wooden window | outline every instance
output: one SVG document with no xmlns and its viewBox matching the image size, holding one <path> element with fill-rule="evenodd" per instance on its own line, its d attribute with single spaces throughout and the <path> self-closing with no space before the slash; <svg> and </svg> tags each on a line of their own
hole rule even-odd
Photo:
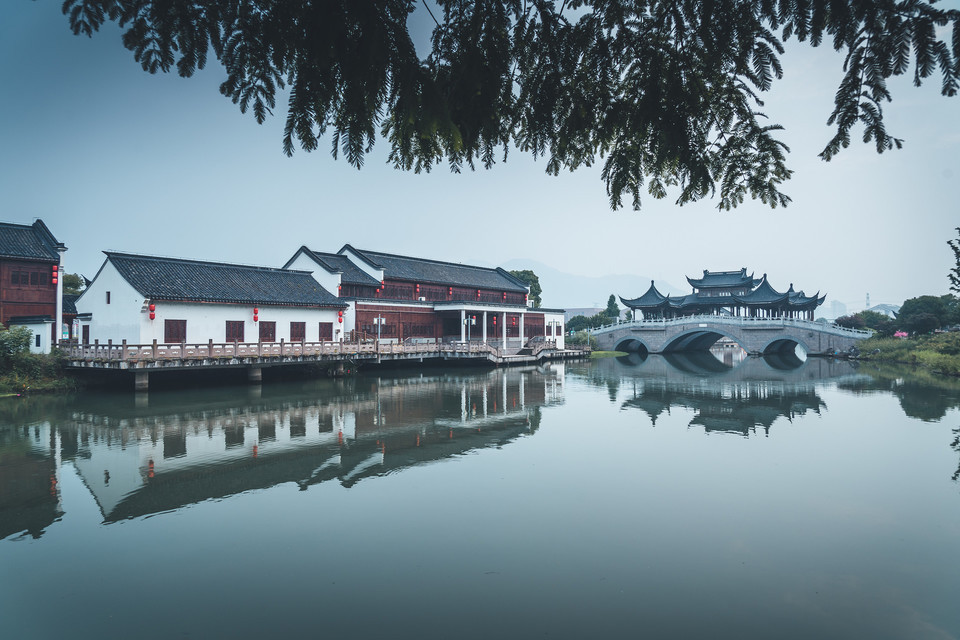
<svg viewBox="0 0 960 640">
<path fill-rule="evenodd" d="M 305 322 L 290 322 L 290 342 L 305 342 Z"/>
<path fill-rule="evenodd" d="M 39 284 L 39 273 L 37 272 L 31 272 L 30 275 L 30 284 L 33 286 L 38 286 Z"/>
<path fill-rule="evenodd" d="M 333 339 L 333 322 L 319 322 L 319 340 L 324 341 L 329 341 Z"/>
<path fill-rule="evenodd" d="M 164 343 L 171 344 L 181 343 L 186 341 L 186 320 L 171 320 L 169 319 L 164 321 Z"/>
<path fill-rule="evenodd" d="M 25 286 L 29 284 L 29 273 L 25 271 L 21 271 L 20 274 L 20 284 L 21 286 Z"/>
<path fill-rule="evenodd" d="M 259 340 L 262 342 L 274 342 L 276 339 L 276 322 L 259 321 Z"/>
<path fill-rule="evenodd" d="M 225 334 L 227 342 L 244 342 L 244 329 L 245 325 L 244 321 L 226 321 L 226 329 Z"/>
<path fill-rule="evenodd" d="M 38 283 L 42 286 L 45 286 L 49 284 L 49 274 L 45 272 L 40 272 L 39 277 L 40 282 Z"/>
<path fill-rule="evenodd" d="M 19 271 L 13 270 L 11 272 L 11 284 L 14 285 L 18 285 L 19 283 Z"/>
</svg>

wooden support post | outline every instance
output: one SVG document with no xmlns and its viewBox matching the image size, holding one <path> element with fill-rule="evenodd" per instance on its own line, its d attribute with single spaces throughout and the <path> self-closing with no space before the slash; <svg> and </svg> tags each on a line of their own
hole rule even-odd
<svg viewBox="0 0 960 640">
<path fill-rule="evenodd" d="M 142 392 L 147 391 L 149 387 L 149 372 L 145 371 L 137 371 L 134 375 L 134 383 L 135 391 Z"/>
</svg>

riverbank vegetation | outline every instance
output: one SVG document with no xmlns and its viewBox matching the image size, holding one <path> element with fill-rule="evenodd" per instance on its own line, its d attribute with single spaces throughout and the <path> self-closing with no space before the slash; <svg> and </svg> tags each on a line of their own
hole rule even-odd
<svg viewBox="0 0 960 640">
<path fill-rule="evenodd" d="M 878 334 L 858 344 L 860 352 L 858 359 L 862 361 L 909 364 L 929 371 L 933 373 L 955 376 L 960 376 L 960 332 L 951 332 L 947 333 L 924 334 L 911 337 L 885 337 Z"/>
<path fill-rule="evenodd" d="M 70 390 L 76 388 L 76 380 L 65 373 L 64 360 L 60 352 L 56 350 L 50 354 L 35 354 L 28 352 L 34 333 L 26 327 L 15 326 L 9 329 L 0 329 L 0 395 L 13 395 L 33 392 Z"/>
</svg>

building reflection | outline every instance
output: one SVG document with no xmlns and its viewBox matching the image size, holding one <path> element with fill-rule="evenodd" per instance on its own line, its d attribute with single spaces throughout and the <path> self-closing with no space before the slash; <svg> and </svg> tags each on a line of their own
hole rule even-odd
<svg viewBox="0 0 960 640">
<path fill-rule="evenodd" d="M 732 367 L 709 353 L 641 357 L 635 355 L 601 362 L 589 372 L 596 383 L 606 385 L 611 391 L 611 401 L 628 396 L 620 405 L 625 409 L 638 409 L 648 416 L 652 425 L 676 408 L 694 411 L 688 425 L 702 427 L 706 432 L 731 433 L 747 436 L 761 429 L 766 435 L 777 418 L 790 420 L 812 412 L 818 414 L 827 407 L 816 388 L 824 382 L 854 382 L 863 376 L 850 363 L 817 359 L 786 361 L 782 358 L 745 358 Z"/>
<path fill-rule="evenodd" d="M 24 532 L 37 537 L 63 513 L 57 484 L 62 463 L 71 463 L 99 506 L 105 523 L 182 508 L 186 505 L 291 482 L 305 490 L 315 484 L 334 480 L 346 488 L 366 479 L 508 443 L 538 430 L 542 407 L 563 403 L 563 365 L 402 377 L 368 377 L 268 386 L 255 390 L 191 390 L 142 396 L 93 394 L 61 401 L 32 398 L 11 407 L 16 416 L 0 416 L 0 537 Z M 3 426 L 18 422 L 30 426 Z"/>
</svg>

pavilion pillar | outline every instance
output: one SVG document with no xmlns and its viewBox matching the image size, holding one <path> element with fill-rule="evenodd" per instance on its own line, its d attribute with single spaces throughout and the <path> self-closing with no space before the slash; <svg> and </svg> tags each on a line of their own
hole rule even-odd
<svg viewBox="0 0 960 640">
<path fill-rule="evenodd" d="M 486 344 L 487 342 L 487 313 L 488 312 L 484 311 L 482 316 L 483 320 L 482 331 L 482 335 L 483 343 Z"/>
<path fill-rule="evenodd" d="M 524 324 L 525 314 L 521 313 L 520 315 L 519 328 L 519 337 L 521 347 L 524 343 Z"/>
<path fill-rule="evenodd" d="M 507 336 L 508 332 L 507 327 L 507 316 L 506 312 L 502 312 L 502 340 L 503 348 L 506 349 L 507 347 Z"/>
<path fill-rule="evenodd" d="M 465 309 L 461 309 L 461 320 L 460 324 L 461 328 L 461 342 L 466 342 L 466 314 Z"/>
</svg>

